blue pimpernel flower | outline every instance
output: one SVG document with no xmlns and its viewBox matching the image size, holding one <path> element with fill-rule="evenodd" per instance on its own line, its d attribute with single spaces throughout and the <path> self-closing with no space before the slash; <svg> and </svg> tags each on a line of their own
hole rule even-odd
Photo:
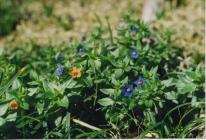
<svg viewBox="0 0 206 140">
<path fill-rule="evenodd" d="M 130 56 L 135 59 L 139 56 L 139 53 L 136 49 L 132 49 L 130 53 Z"/>
<path fill-rule="evenodd" d="M 122 94 L 124 94 L 124 96 L 131 97 L 133 93 L 134 89 L 132 84 L 125 84 L 123 88 L 122 89 Z"/>
<path fill-rule="evenodd" d="M 130 30 L 130 31 L 132 34 L 136 34 L 137 30 L 137 28 L 133 26 L 132 26 Z"/>
<path fill-rule="evenodd" d="M 64 66 L 62 65 L 58 65 L 54 73 L 56 76 L 61 76 L 62 75 L 64 70 Z"/>
<path fill-rule="evenodd" d="M 82 44 L 81 43 L 77 49 L 77 55 L 82 56 L 84 53 L 84 48 Z"/>
<path fill-rule="evenodd" d="M 145 82 L 145 81 L 140 75 L 137 79 L 137 80 L 134 81 L 135 86 L 138 88 L 140 88 Z"/>
<path fill-rule="evenodd" d="M 64 56 L 60 55 L 59 55 L 55 57 L 55 60 L 58 62 L 60 62 L 64 60 Z"/>
</svg>

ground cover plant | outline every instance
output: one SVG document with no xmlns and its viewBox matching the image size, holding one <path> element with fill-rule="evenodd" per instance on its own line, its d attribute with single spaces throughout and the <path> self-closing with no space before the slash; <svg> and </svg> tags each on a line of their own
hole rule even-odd
<svg viewBox="0 0 206 140">
<path fill-rule="evenodd" d="M 178 68 L 180 61 L 177 57 L 182 55 L 182 50 L 174 47 L 171 41 L 169 32 L 160 32 L 152 30 L 140 20 L 131 19 L 128 15 L 124 19 L 117 28 L 117 35 L 113 35 L 108 21 L 108 27 L 97 27 L 92 33 L 85 36 L 79 41 L 72 41 L 68 43 L 63 42 L 57 46 L 50 44 L 42 46 L 32 42 L 25 44 L 21 44 L 14 47 L 2 49 L 0 58 L 0 138 L 144 138 L 148 137 L 159 138 L 174 138 L 197 137 L 204 128 L 204 80 L 204 67 L 202 64 L 194 63 L 188 69 L 182 70 Z"/>
</svg>

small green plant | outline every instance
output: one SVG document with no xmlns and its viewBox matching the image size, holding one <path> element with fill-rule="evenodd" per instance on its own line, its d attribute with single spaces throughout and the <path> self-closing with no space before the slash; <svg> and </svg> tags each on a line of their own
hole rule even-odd
<svg viewBox="0 0 206 140">
<path fill-rule="evenodd" d="M 67 31 L 68 30 L 72 29 L 72 25 L 73 27 L 72 23 L 73 19 L 71 17 L 67 16 L 57 16 L 56 18 L 57 22 L 60 26 L 61 27 L 65 30 Z"/>
<path fill-rule="evenodd" d="M 139 20 L 132 20 L 129 16 L 125 16 L 124 20 L 118 28 L 116 37 L 114 36 L 110 28 L 99 27 L 92 33 L 84 38 L 80 41 L 73 41 L 68 44 L 64 43 L 59 46 L 55 47 L 50 44 L 46 46 L 39 46 L 33 42 L 24 45 L 26 47 L 17 47 L 6 49 L 0 57 L 0 63 L 2 67 L 0 69 L 0 134 L 1 138 L 150 138 L 187 138 L 196 137 L 199 131 L 204 128 L 204 96 L 204 69 L 202 65 L 193 64 L 189 69 L 182 71 L 178 70 L 179 60 L 177 59 L 181 54 L 181 50 L 173 47 L 170 41 L 170 34 L 167 32 L 161 33 L 152 31 L 148 26 Z"/>
<path fill-rule="evenodd" d="M 54 8 L 54 4 L 52 2 L 48 3 L 49 2 L 45 2 L 43 3 L 44 11 L 47 17 L 51 17 L 53 13 Z"/>
</svg>

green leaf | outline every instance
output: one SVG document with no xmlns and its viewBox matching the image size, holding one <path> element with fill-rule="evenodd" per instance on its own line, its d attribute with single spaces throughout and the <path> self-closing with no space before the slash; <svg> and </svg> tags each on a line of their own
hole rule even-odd
<svg viewBox="0 0 206 140">
<path fill-rule="evenodd" d="M 0 117 L 0 126 L 3 126 L 6 122 L 6 120 L 5 119 Z"/>
<path fill-rule="evenodd" d="M 6 121 L 15 121 L 17 116 L 17 112 L 16 112 L 12 114 L 10 114 L 6 117 Z"/>
<path fill-rule="evenodd" d="M 20 88 L 21 87 L 21 83 L 19 79 L 18 78 L 14 80 L 12 86 L 13 91 L 14 90 Z"/>
<path fill-rule="evenodd" d="M 26 83 L 29 85 L 35 86 L 39 85 L 39 82 L 35 81 L 33 81 L 31 82 Z"/>
<path fill-rule="evenodd" d="M 51 135 L 54 136 L 58 136 L 59 138 L 63 138 L 64 136 L 62 133 L 58 132 L 51 132 L 50 136 Z"/>
<path fill-rule="evenodd" d="M 29 72 L 30 77 L 32 78 L 30 79 L 38 80 L 39 78 L 39 77 L 36 71 L 32 70 Z"/>
<path fill-rule="evenodd" d="M 115 90 L 113 89 L 100 89 L 101 92 L 107 95 L 111 95 L 115 93 Z"/>
<path fill-rule="evenodd" d="M 174 92 L 169 92 L 165 93 L 165 95 L 166 99 L 170 100 L 174 100 L 177 99 L 177 94 Z"/>
<path fill-rule="evenodd" d="M 162 108 L 163 108 L 163 104 L 162 101 L 159 101 L 159 107 Z"/>
<path fill-rule="evenodd" d="M 123 70 L 121 69 L 116 69 L 115 72 L 115 78 L 120 78 L 118 77 L 122 76 L 123 72 Z"/>
<path fill-rule="evenodd" d="M 55 94 L 56 92 L 55 88 L 56 89 L 58 89 L 58 85 L 57 87 L 56 83 L 52 82 L 45 81 L 41 82 L 43 83 L 43 87 L 45 91 L 45 92 L 50 93 L 51 93 Z"/>
<path fill-rule="evenodd" d="M 116 86 L 119 86 L 120 82 L 115 79 L 114 76 L 111 76 L 112 80 L 111 78 L 112 81 L 110 82 Z"/>
<path fill-rule="evenodd" d="M 69 102 L 68 98 L 69 97 L 65 96 L 58 102 L 59 105 L 63 107 L 68 108 Z"/>
<path fill-rule="evenodd" d="M 69 133 L 70 135 L 70 126 L 71 128 L 70 123 L 71 119 L 70 114 L 68 111 L 66 115 L 63 119 L 62 122 L 62 124 L 65 124 L 65 132 L 68 133 L 68 137 L 70 137 Z"/>
<path fill-rule="evenodd" d="M 86 86 L 91 87 L 93 85 L 93 81 L 91 77 L 92 76 L 89 76 L 84 79 L 83 80 L 86 85 Z"/>
<path fill-rule="evenodd" d="M 44 103 L 37 102 L 36 106 L 38 113 L 38 114 L 42 114 L 42 113 L 44 109 Z"/>
<path fill-rule="evenodd" d="M 19 75 L 19 73 L 16 73 L 5 85 L 0 87 L 0 95 L 1 95 L 11 86 L 13 82 Z"/>
<path fill-rule="evenodd" d="M 183 92 L 181 93 L 191 93 L 195 91 L 197 87 L 196 86 L 194 83 L 189 83 L 184 86 L 178 89 L 182 92 L 179 93 Z"/>
<path fill-rule="evenodd" d="M 126 56 L 123 61 L 126 66 L 129 64 L 130 58 Z"/>
<path fill-rule="evenodd" d="M 101 61 L 99 59 L 95 59 L 97 60 L 94 60 L 94 62 L 96 69 L 99 69 L 101 66 Z"/>
<path fill-rule="evenodd" d="M 197 88 L 196 84 L 195 84 L 191 81 L 185 78 L 181 78 L 177 81 L 176 85 L 178 89 L 178 91 L 180 94 L 189 93 L 193 93 L 196 89 Z"/>
<path fill-rule="evenodd" d="M 33 96 L 38 90 L 38 88 L 29 88 L 28 91 L 29 91 L 28 95 L 31 96 Z"/>
<path fill-rule="evenodd" d="M 7 111 L 8 107 L 8 103 L 6 104 L 4 104 L 0 105 L 0 116 L 3 116 Z"/>
<path fill-rule="evenodd" d="M 108 98 L 101 98 L 103 99 L 99 99 L 98 102 L 100 105 L 105 106 L 109 106 L 114 104 L 114 101 L 112 99 Z"/>
<path fill-rule="evenodd" d="M 115 49 L 117 50 L 111 51 L 111 53 L 112 55 L 117 58 L 119 55 L 119 49 Z"/>
<path fill-rule="evenodd" d="M 174 85 L 172 83 L 173 79 L 171 77 L 170 79 L 161 81 L 161 82 L 164 86 L 168 87 Z"/>
<path fill-rule="evenodd" d="M 197 107 L 199 104 L 198 100 L 197 102 L 197 97 L 195 96 L 193 96 L 191 102 L 192 107 Z"/>
<path fill-rule="evenodd" d="M 60 115 L 55 121 L 55 124 L 57 127 L 61 124 L 62 118 Z"/>
<path fill-rule="evenodd" d="M 71 79 L 67 81 L 63 84 L 62 85 L 66 90 L 66 88 L 69 89 L 75 88 L 75 87 L 77 83 L 77 82 L 72 79 Z"/>
<path fill-rule="evenodd" d="M 164 124 L 164 128 L 166 135 L 168 135 L 169 137 L 170 132 L 167 126 L 165 125 Z"/>
<path fill-rule="evenodd" d="M 50 92 L 51 91 L 48 85 L 48 82 L 44 81 L 42 82 L 43 86 L 45 92 Z"/>
<path fill-rule="evenodd" d="M 144 102 L 146 107 L 151 108 L 153 105 L 153 101 L 151 100 L 145 100 Z"/>
<path fill-rule="evenodd" d="M 94 80 L 95 85 L 97 82 L 97 84 L 100 83 L 104 82 L 106 80 L 104 79 L 97 79 L 99 80 Z"/>
<path fill-rule="evenodd" d="M 125 77 L 122 81 L 123 84 L 128 83 L 128 77 Z"/>
<path fill-rule="evenodd" d="M 23 102 L 21 107 L 26 110 L 30 109 L 29 108 L 29 104 L 25 102 Z"/>
</svg>

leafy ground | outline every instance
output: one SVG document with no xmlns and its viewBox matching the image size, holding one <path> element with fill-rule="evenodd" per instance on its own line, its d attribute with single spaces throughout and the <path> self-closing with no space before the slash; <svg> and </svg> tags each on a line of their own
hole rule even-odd
<svg viewBox="0 0 206 140">
<path fill-rule="evenodd" d="M 8 0 L 0 6 L 0 15 L 2 19 L 0 23 L 1 48 L 0 57 L 0 137 L 5 139 L 12 138 L 194 138 L 203 136 L 205 117 L 204 67 L 203 60 L 204 17 L 202 13 L 204 9 L 204 1 L 183 1 L 179 5 L 175 0 L 168 2 L 158 13 L 158 20 L 150 25 L 147 25 L 137 18 L 141 16 L 141 9 L 143 1 L 107 0 L 103 1 L 86 0 L 68 1 L 70 0 L 50 1 L 17 0 L 15 3 Z"/>
<path fill-rule="evenodd" d="M 1 46 L 8 43 L 27 42 L 31 39 L 37 42 L 42 43 L 46 43 L 50 41 L 57 43 L 63 40 L 68 41 L 72 38 L 78 38 L 90 31 L 99 24 L 95 14 L 100 17 L 104 25 L 106 25 L 106 21 L 103 17 L 108 17 L 111 24 L 112 29 L 115 29 L 119 22 L 123 14 L 129 11 L 127 10 L 133 11 L 132 16 L 136 18 L 141 18 L 141 13 L 143 5 L 143 0 L 134 1 L 116 0 L 94 1 L 96 0 L 77 0 L 73 1 L 69 0 L 50 1 L 50 2 L 43 0 L 31 1 L 22 4 L 21 9 L 23 11 L 25 18 L 29 18 L 26 20 L 22 20 L 17 26 L 17 30 L 8 36 L 0 39 Z M 183 0 L 185 2 L 178 6 L 175 4 L 176 0 L 171 1 L 173 2 L 167 2 L 160 12 L 159 17 L 154 26 L 159 29 L 170 29 L 175 33 L 172 37 L 173 42 L 177 44 L 177 46 L 184 47 L 191 53 L 195 50 L 204 55 L 204 0 Z"/>
</svg>

